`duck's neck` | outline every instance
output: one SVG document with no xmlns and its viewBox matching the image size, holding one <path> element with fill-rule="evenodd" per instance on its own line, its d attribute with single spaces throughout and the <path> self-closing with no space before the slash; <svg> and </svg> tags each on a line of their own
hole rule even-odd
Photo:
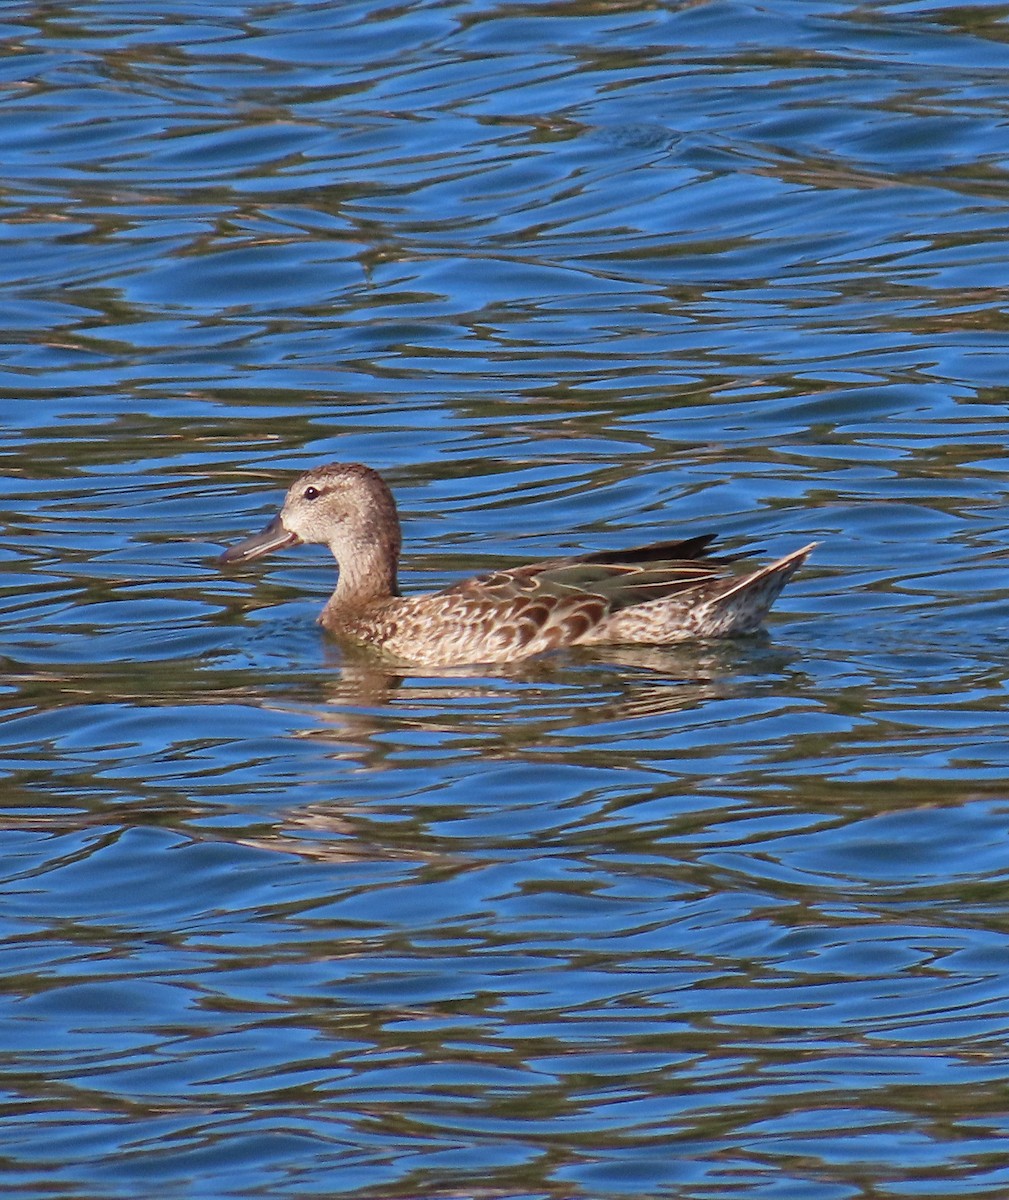
<svg viewBox="0 0 1009 1200">
<path fill-rule="evenodd" d="M 338 620 L 341 616 L 353 614 L 373 604 L 399 595 L 397 573 L 400 548 L 400 532 L 397 519 L 390 524 L 386 513 L 383 521 L 370 522 L 350 535 L 334 541 L 331 548 L 339 566 L 339 576 L 336 588 L 326 606 L 324 620 Z"/>
</svg>

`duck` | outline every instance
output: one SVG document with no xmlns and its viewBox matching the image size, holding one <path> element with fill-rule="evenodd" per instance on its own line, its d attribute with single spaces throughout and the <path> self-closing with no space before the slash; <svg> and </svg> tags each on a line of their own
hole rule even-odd
<svg viewBox="0 0 1009 1200">
<path fill-rule="evenodd" d="M 566 647 L 637 645 L 664 646 L 686 641 L 751 634 L 759 629 L 774 600 L 817 545 L 812 542 L 762 567 L 739 573 L 738 555 L 712 556 L 708 552 L 718 535 L 706 533 L 678 540 L 552 559 L 490 571 L 434 592 L 403 596 L 399 590 L 398 571 L 402 540 L 396 504 L 389 486 L 377 471 L 359 463 L 331 463 L 306 471 L 290 487 L 280 511 L 263 530 L 226 549 L 217 561 L 231 568 L 302 543 L 327 545 L 338 563 L 338 583 L 318 618 L 324 629 L 342 642 L 369 648 L 388 660 L 420 666 L 453 666 L 515 662 Z"/>
</svg>

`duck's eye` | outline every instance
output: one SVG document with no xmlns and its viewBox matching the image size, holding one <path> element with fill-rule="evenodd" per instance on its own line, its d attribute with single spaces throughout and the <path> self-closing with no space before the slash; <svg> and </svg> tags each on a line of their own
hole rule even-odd
<svg viewBox="0 0 1009 1200">
<path fill-rule="evenodd" d="M 303 499 L 310 501 L 316 500 L 320 494 L 319 489 L 313 486 L 307 486 L 303 493 Z"/>
</svg>

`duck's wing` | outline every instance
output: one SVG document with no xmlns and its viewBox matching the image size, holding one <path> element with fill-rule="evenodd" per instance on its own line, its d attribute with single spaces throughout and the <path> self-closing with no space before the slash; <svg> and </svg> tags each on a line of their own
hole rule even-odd
<svg viewBox="0 0 1009 1200">
<path fill-rule="evenodd" d="M 446 594 L 463 595 L 493 603 L 508 603 L 524 599 L 553 597 L 559 602 L 595 597 L 603 601 L 605 611 L 614 611 L 686 590 L 725 576 L 727 567 L 737 556 L 708 557 L 703 553 L 718 535 L 708 534 L 677 542 L 651 544 L 619 551 L 602 551 L 574 557 L 556 559 L 495 571 L 462 581 L 446 590 Z"/>
<path fill-rule="evenodd" d="M 576 642 L 609 617 L 623 609 L 696 589 L 708 588 L 725 577 L 730 558 L 707 558 L 703 553 L 716 535 L 704 535 L 683 541 L 650 545 L 616 552 L 601 552 L 500 570 L 460 582 L 431 598 L 442 600 L 454 610 L 455 620 L 478 626 L 483 636 L 491 638 L 506 654 L 505 647 L 529 654 Z"/>
<path fill-rule="evenodd" d="M 709 533 L 674 542 L 653 543 L 617 551 L 601 551 L 557 561 L 632 565 L 658 561 L 672 561 L 695 560 L 706 556 L 707 550 L 718 537 L 717 533 Z M 732 558 L 721 558 L 723 562 L 732 561 Z"/>
</svg>

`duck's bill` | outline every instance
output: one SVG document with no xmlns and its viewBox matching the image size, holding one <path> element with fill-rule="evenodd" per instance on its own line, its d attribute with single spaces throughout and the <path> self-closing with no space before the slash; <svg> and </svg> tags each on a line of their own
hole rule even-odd
<svg viewBox="0 0 1009 1200">
<path fill-rule="evenodd" d="M 247 538 L 224 551 L 218 558 L 218 563 L 223 565 L 249 562 L 279 550 L 299 544 L 299 537 L 285 528 L 278 514 L 262 531 Z"/>
</svg>

